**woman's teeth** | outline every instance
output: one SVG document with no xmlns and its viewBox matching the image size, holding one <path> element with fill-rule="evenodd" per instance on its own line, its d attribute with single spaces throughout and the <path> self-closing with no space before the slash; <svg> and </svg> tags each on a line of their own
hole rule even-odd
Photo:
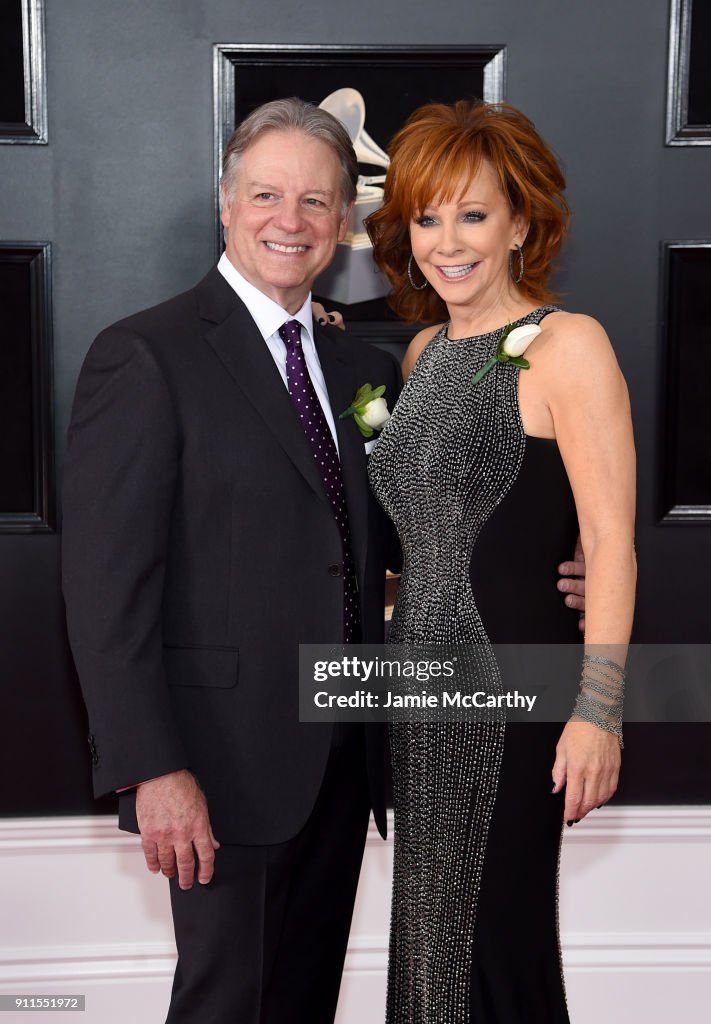
<svg viewBox="0 0 711 1024">
<path fill-rule="evenodd" d="M 471 263 L 463 266 L 441 266 L 437 268 L 448 278 L 457 278 L 462 277 L 469 273 L 473 268 L 475 264 Z"/>
</svg>

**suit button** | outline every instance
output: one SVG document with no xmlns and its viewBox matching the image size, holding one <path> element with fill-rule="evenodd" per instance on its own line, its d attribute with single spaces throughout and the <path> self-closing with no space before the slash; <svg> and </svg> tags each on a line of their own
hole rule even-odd
<svg viewBox="0 0 711 1024">
<path fill-rule="evenodd" d="M 331 576 L 338 577 L 342 575 L 342 567 L 339 563 L 335 563 L 328 566 L 328 571 Z"/>
<path fill-rule="evenodd" d="M 95 742 L 95 738 L 93 734 L 89 734 L 87 738 L 90 750 L 92 763 L 95 767 L 99 761 L 99 756 L 97 751 Z"/>
</svg>

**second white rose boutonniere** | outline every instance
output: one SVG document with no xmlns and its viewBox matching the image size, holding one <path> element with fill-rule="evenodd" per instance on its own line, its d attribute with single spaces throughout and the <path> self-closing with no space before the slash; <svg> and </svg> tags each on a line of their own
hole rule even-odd
<svg viewBox="0 0 711 1024">
<path fill-rule="evenodd" d="M 488 359 L 472 378 L 472 384 L 476 384 L 494 367 L 497 362 L 510 363 L 522 369 L 530 369 L 530 363 L 525 359 L 521 357 L 536 336 L 541 333 L 541 328 L 536 324 L 525 325 L 515 328 L 510 323 L 503 332 L 498 344 L 496 354 Z"/>
<path fill-rule="evenodd" d="M 339 415 L 339 420 L 352 415 L 363 437 L 370 438 L 376 430 L 381 430 L 390 417 L 386 401 L 382 396 L 386 390 L 386 386 L 382 385 L 374 389 L 369 383 L 359 388 L 350 406 Z"/>
</svg>

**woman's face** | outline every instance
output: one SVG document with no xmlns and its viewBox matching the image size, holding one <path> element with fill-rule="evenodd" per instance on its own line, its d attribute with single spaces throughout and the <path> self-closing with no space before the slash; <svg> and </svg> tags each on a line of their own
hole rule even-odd
<svg viewBox="0 0 711 1024">
<path fill-rule="evenodd" d="M 410 236 L 413 255 L 423 275 L 449 307 L 490 305 L 514 289 L 508 271 L 508 253 L 518 244 L 523 244 L 525 233 L 521 219 L 513 216 L 490 163 L 483 160 L 476 174 L 469 182 L 462 181 L 450 202 L 433 201 L 410 222 Z"/>
</svg>

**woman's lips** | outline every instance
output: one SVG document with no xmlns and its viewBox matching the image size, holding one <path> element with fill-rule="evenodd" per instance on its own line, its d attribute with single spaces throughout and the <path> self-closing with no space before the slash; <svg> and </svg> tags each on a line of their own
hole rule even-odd
<svg viewBox="0 0 711 1024">
<path fill-rule="evenodd" d="M 440 276 L 447 281 L 459 281 L 467 278 L 478 265 L 478 262 L 470 263 L 453 266 L 437 266 L 436 268 Z"/>
</svg>

